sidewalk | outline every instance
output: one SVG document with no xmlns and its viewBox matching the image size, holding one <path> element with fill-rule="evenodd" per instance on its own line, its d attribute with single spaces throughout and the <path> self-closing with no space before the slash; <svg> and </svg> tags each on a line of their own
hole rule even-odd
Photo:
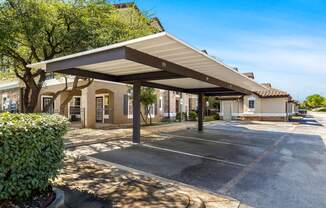
<svg viewBox="0 0 326 208">
<path fill-rule="evenodd" d="M 126 140 L 126 139 L 130 140 L 132 133 L 132 128 L 122 128 L 120 129 L 112 129 L 108 130 L 100 129 L 73 129 L 69 130 L 67 134 L 64 137 L 64 142 L 66 147 L 73 147 L 98 143 L 101 143 L 114 140 Z M 192 128 L 196 128 L 197 122 L 173 122 L 173 123 L 151 126 L 145 126 L 141 128 L 141 135 L 144 136 L 152 135 L 153 133 L 166 132 L 176 131 L 181 129 Z"/>
<path fill-rule="evenodd" d="M 85 191 L 89 192 L 104 200 L 111 201 L 113 207 L 124 208 L 198 208 L 202 207 L 211 208 L 238 208 L 240 203 L 236 200 L 187 187 L 179 184 L 166 182 L 134 173 L 121 170 L 114 167 L 97 163 L 93 161 L 85 160 L 67 156 L 64 162 L 65 166 L 58 177 L 55 181 L 56 185 L 65 187 L 67 189 Z"/>
</svg>

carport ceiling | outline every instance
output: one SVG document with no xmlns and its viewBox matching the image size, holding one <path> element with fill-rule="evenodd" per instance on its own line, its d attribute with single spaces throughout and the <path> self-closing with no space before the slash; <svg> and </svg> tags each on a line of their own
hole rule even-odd
<svg viewBox="0 0 326 208">
<path fill-rule="evenodd" d="M 261 85 L 243 75 L 204 53 L 190 46 L 167 33 L 165 32 L 148 36 L 79 53 L 29 65 L 27 67 L 36 68 L 41 68 L 49 72 L 55 72 L 81 76 L 110 81 L 118 82 L 131 83 L 135 80 L 142 80 L 142 85 L 152 87 L 191 93 L 215 94 L 220 95 L 237 94 L 250 94 L 251 92 L 264 89 Z"/>
</svg>

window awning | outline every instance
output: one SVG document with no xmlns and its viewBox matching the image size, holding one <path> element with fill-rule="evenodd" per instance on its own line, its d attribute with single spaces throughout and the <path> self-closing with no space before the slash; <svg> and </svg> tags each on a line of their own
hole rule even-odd
<svg viewBox="0 0 326 208">
<path fill-rule="evenodd" d="M 157 88 L 166 89 L 191 93 L 201 93 L 209 95 L 223 95 L 250 94 L 254 91 L 264 90 L 266 88 L 260 84 L 229 67 L 203 52 L 179 40 L 166 32 L 155 34 L 107 46 L 41 62 L 28 65 L 31 68 L 40 68 L 50 72 L 55 72 L 73 75 L 77 75 L 116 82 L 131 83 L 135 80 L 141 80 L 143 85 Z"/>
</svg>

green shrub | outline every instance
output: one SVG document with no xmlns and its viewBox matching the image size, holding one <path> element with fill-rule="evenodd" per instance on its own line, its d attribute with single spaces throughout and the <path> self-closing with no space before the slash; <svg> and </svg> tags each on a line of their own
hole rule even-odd
<svg viewBox="0 0 326 208">
<path fill-rule="evenodd" d="M 64 156 L 64 149 L 63 136 L 67 129 L 68 122 L 66 118 L 58 115 L 34 114 L 16 114 L 4 113 L 0 115 L 0 200 L 10 199 L 13 200 L 22 200 L 30 197 L 33 191 L 44 191 L 49 185 L 49 180 L 53 179 L 57 175 L 62 164 L 62 160 Z"/>
<path fill-rule="evenodd" d="M 214 116 L 215 121 L 216 120 L 220 120 L 220 117 L 218 113 L 217 112 Z"/>
<path fill-rule="evenodd" d="M 183 120 L 188 121 L 188 114 L 185 112 L 183 112 Z"/>
<path fill-rule="evenodd" d="M 326 112 L 326 107 L 322 107 L 318 109 L 317 108 L 317 112 Z"/>
<path fill-rule="evenodd" d="M 189 114 L 189 120 L 194 121 L 198 120 L 197 119 L 197 113 L 194 111 L 190 111 Z"/>
<path fill-rule="evenodd" d="M 180 112 L 176 114 L 176 119 L 177 121 L 181 121 L 181 113 Z"/>
</svg>

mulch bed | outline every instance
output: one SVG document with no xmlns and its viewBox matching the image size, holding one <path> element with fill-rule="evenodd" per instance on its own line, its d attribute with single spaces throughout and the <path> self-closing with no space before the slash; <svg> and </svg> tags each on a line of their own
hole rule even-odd
<svg viewBox="0 0 326 208">
<path fill-rule="evenodd" d="M 66 186 L 57 186 L 57 187 L 65 192 L 65 207 L 70 208 L 112 208 L 112 201 L 108 199 L 101 198 L 93 194 L 89 193 L 88 192 L 76 189 L 72 189 Z"/>
<path fill-rule="evenodd" d="M 16 201 L 10 200 L 0 201 L 0 208 L 45 208 L 53 202 L 55 198 L 55 194 L 52 190 L 52 187 L 49 186 L 47 190 L 41 193 L 39 192 L 41 191 L 34 191 L 31 198 L 23 201 Z"/>
</svg>

